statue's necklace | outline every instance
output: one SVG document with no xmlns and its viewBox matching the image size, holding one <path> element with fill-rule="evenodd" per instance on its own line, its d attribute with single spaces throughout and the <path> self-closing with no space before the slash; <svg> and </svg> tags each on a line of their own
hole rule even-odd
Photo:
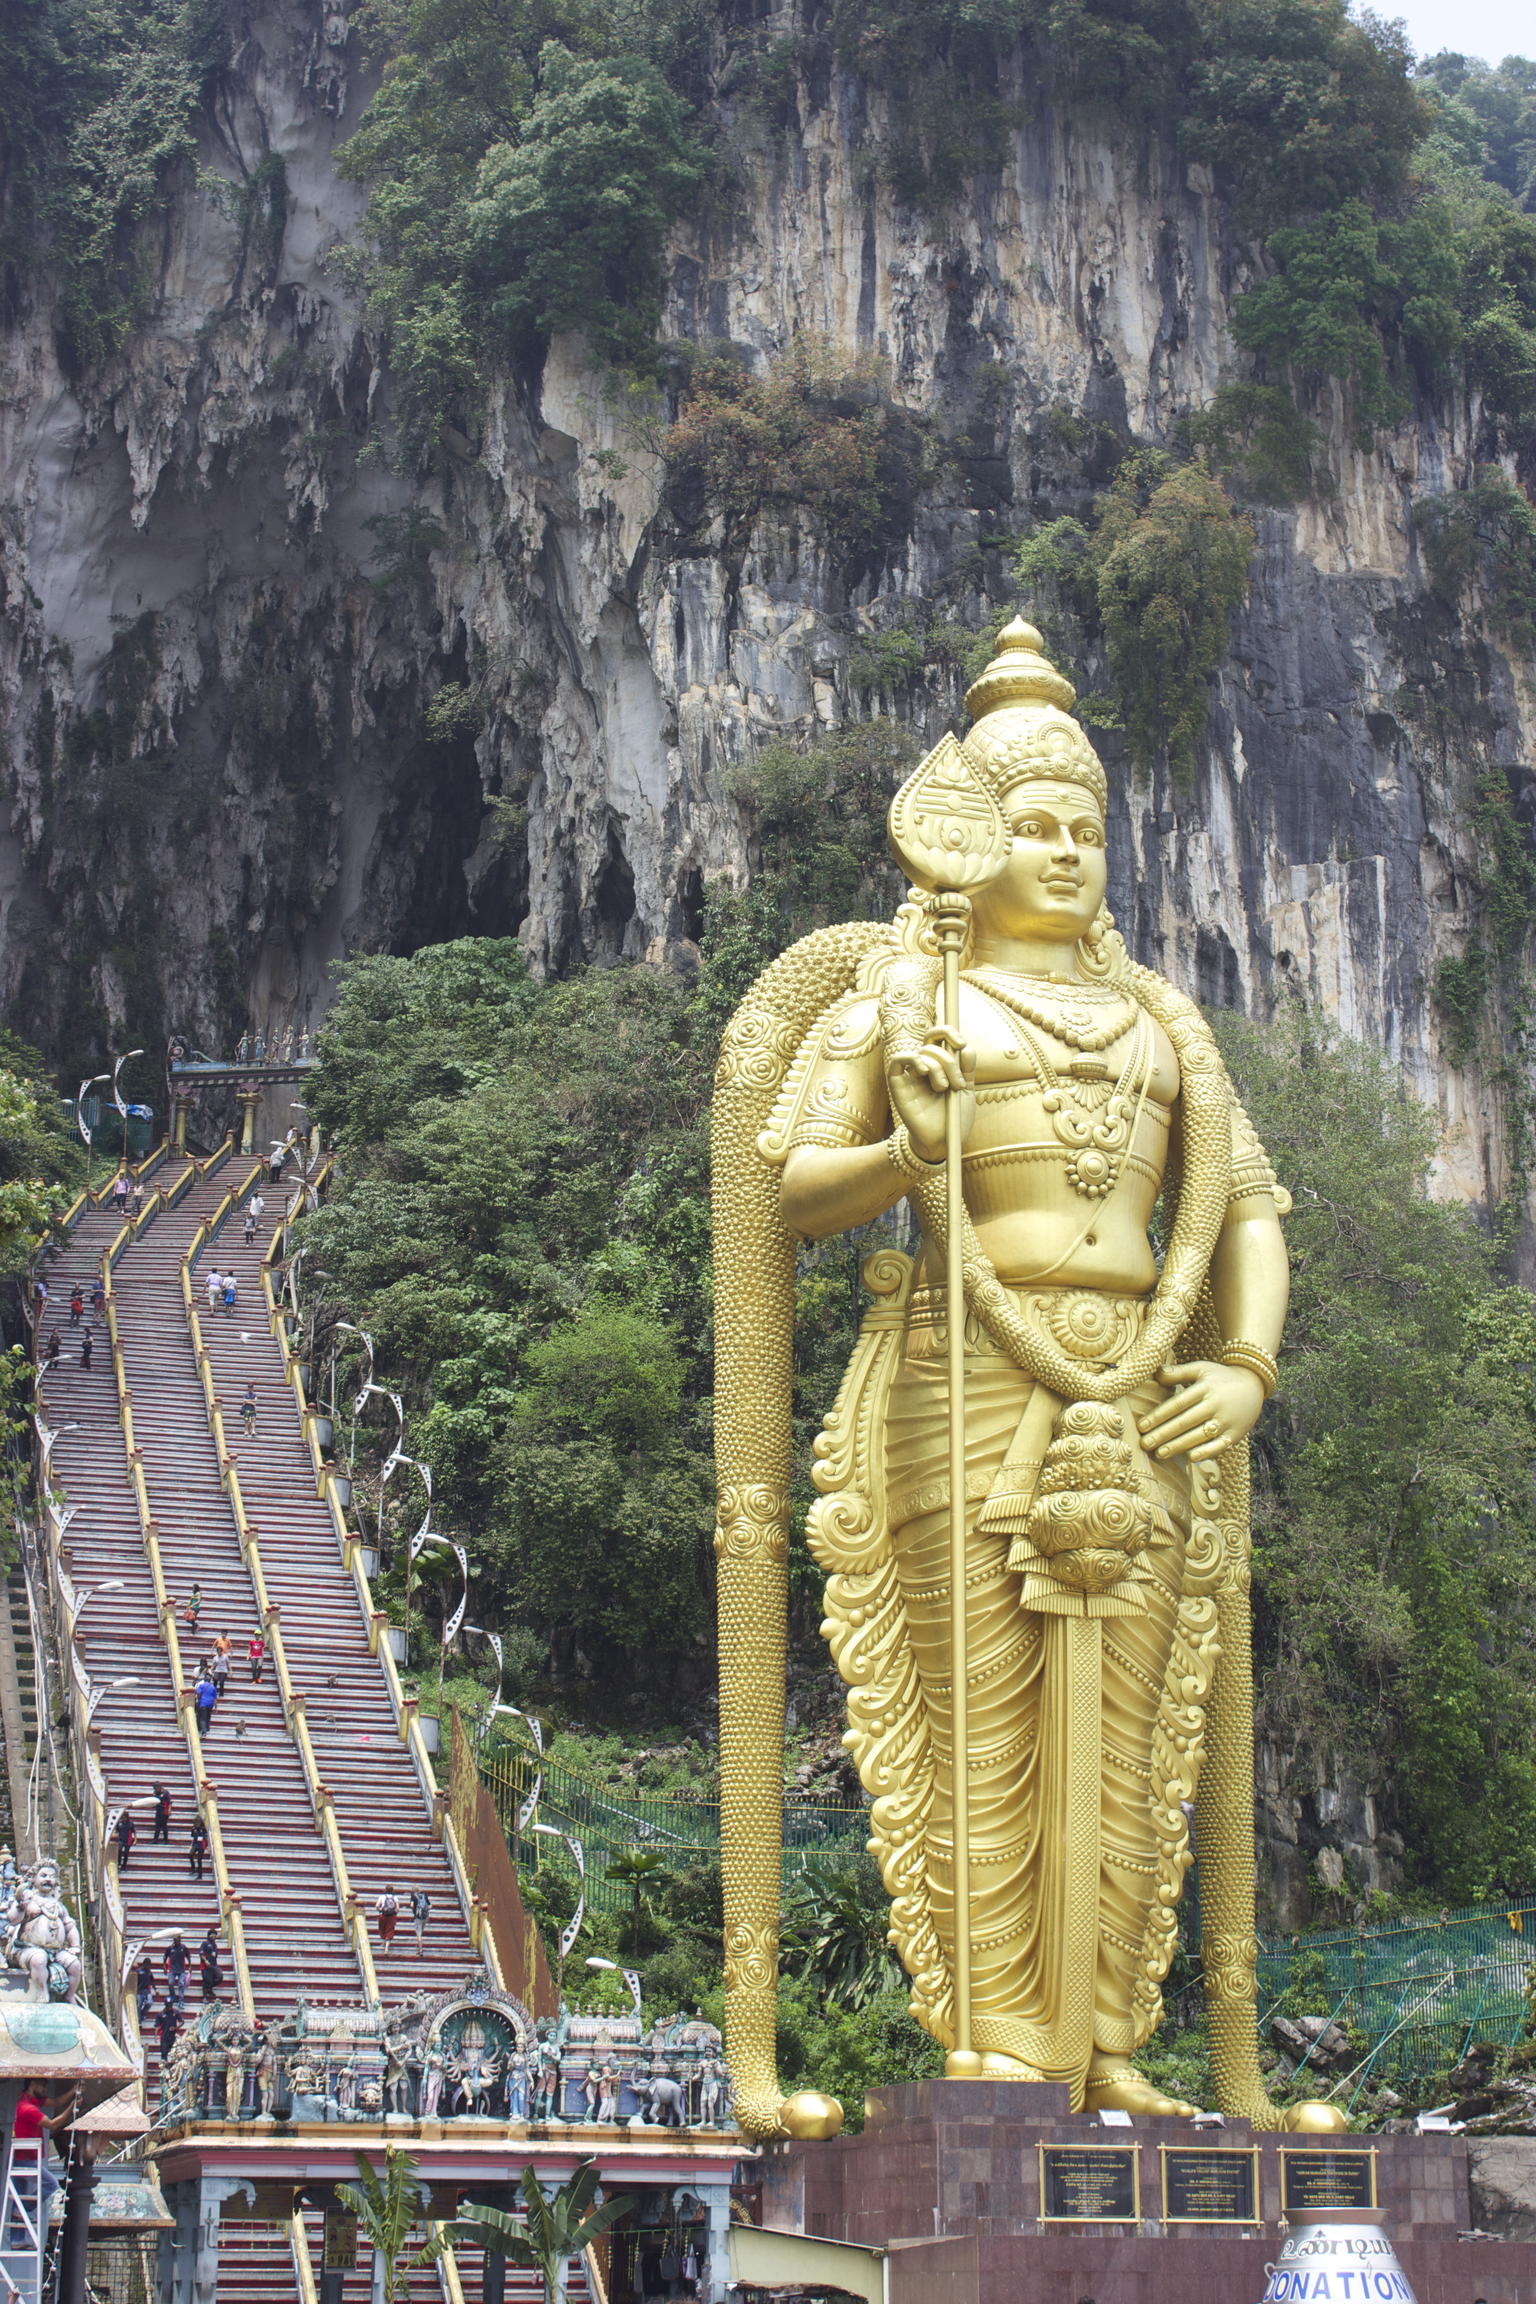
<svg viewBox="0 0 1536 2304">
<path fill-rule="evenodd" d="M 1055 1022 L 1035 1017 L 1024 1005 L 978 977 L 978 988 L 1027 1028 L 1019 1034 L 1041 1090 L 1042 1107 L 1059 1142 L 1068 1149 L 1067 1177 L 1074 1190 L 1092 1202 L 1106 1199 L 1119 1181 L 1124 1157 L 1139 1121 L 1153 1069 L 1155 1045 L 1150 1028 L 1134 1002 L 1125 1002 L 1136 1025 L 1118 1079 L 1111 1083 L 1106 1065 L 1083 1061 L 1061 1076 L 1030 1025 L 1049 1032 L 1062 1041 L 1070 1038 Z M 1070 1039 L 1086 1056 L 1091 1049 L 1103 1049 L 1124 1033 L 1127 1023 L 1115 1023 L 1094 1040 Z M 1102 1012 L 1105 996 L 1088 987 L 1089 996 Z"/>
<path fill-rule="evenodd" d="M 1068 981 L 1059 985 L 1052 980 L 1008 977 L 987 967 L 965 972 L 979 989 L 1021 1018 L 1083 1053 L 1098 1053 L 1109 1047 L 1132 1026 L 1140 1012 L 1134 1000 L 1120 990 Z M 1024 983 L 1040 985 L 1037 995 L 1019 988 Z"/>
</svg>

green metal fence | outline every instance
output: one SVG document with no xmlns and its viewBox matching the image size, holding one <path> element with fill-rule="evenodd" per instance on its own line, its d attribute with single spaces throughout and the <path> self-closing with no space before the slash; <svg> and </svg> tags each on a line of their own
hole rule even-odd
<svg viewBox="0 0 1536 2304">
<path fill-rule="evenodd" d="M 1521 2037 L 1527 2014 L 1527 1992 L 1536 1963 L 1536 1903 L 1536 1897 L 1446 1912 L 1438 1918 L 1285 1939 L 1271 1938 L 1260 1948 L 1260 2014 L 1328 2014 L 1354 2030 L 1361 2043 L 1360 2066 L 1338 2098 L 1347 2104 L 1377 2081 L 1404 2093 L 1460 2061 L 1475 2039 L 1510 2045 Z"/>
<path fill-rule="evenodd" d="M 605 1880 L 609 1860 L 637 1849 L 664 1854 L 680 1865 L 718 1860 L 720 1840 L 719 1801 L 708 1795 L 620 1792 L 558 1762 L 544 1761 L 537 1820 L 581 1840 L 587 1861 L 588 1904 L 595 1909 L 627 1910 L 630 1888 Z M 817 1858 L 856 1860 L 866 1855 L 869 1825 L 866 1808 L 787 1799 L 784 1817 L 784 1876 L 786 1884 Z M 510 1838 L 517 1837 L 517 1813 L 530 1794 L 540 1763 L 530 1747 L 507 1739 L 481 1748 L 480 1769 Z M 519 1849 L 520 1860 L 537 1865 L 548 1852 L 535 1837 Z"/>
<path fill-rule="evenodd" d="M 1360 2067 L 1338 2094 L 1347 2105 L 1374 2081 L 1405 2091 L 1460 2060 L 1475 2039 L 1510 2044 L 1520 2038 L 1527 2015 L 1527 1989 L 1536 1965 L 1535 1896 L 1505 1904 L 1457 1909 L 1434 1919 L 1262 1940 L 1259 1962 L 1260 2015 L 1265 2027 L 1274 2013 L 1328 2015 L 1352 2029 L 1360 2041 Z M 595 1909 L 627 1910 L 631 1890 L 605 1878 L 610 1859 L 637 1849 L 663 1854 L 681 1865 L 716 1860 L 719 1852 L 719 1802 L 714 1796 L 619 1791 L 561 1763 L 545 1761 L 537 1820 L 581 1840 L 586 1855 L 588 1902 Z M 786 1886 L 816 1860 L 867 1861 L 867 1810 L 788 1797 L 784 1809 L 784 1878 Z M 504 1736 L 481 1748 L 480 1767 L 510 1837 L 541 1763 L 528 1745 Z M 534 1837 L 519 1851 L 522 1862 L 536 1865 L 554 1844 Z"/>
</svg>

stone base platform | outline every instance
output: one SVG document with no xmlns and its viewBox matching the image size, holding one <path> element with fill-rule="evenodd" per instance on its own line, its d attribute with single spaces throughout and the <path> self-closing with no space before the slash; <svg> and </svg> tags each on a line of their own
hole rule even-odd
<svg viewBox="0 0 1536 2304">
<path fill-rule="evenodd" d="M 1337 2147 L 1375 2156 L 1376 2191 L 1385 2227 L 1420 2304 L 1536 2304 L 1536 2240 L 1457 2237 L 1474 2224 L 1467 2142 L 1448 2133 L 1327 2138 L 1255 2133 L 1242 2121 L 1195 2129 L 1187 2119 L 1136 2119 L 1128 2129 L 1070 2113 L 1065 2086 L 934 2080 L 872 2091 L 863 2133 L 820 2143 L 783 2142 L 766 2148 L 761 2165 L 763 2225 L 890 2250 L 888 2304 L 1258 2304 L 1282 2240 L 1282 2152 Z M 1140 2217 L 1065 2224 L 1042 2217 L 1040 2146 L 1133 2146 L 1138 2160 Z M 1162 2148 L 1199 2145 L 1258 2150 L 1256 2218 L 1246 2225 L 1163 2219 Z M 1342 2294 L 1320 2296 L 1317 2304 L 1371 2304 Z"/>
</svg>

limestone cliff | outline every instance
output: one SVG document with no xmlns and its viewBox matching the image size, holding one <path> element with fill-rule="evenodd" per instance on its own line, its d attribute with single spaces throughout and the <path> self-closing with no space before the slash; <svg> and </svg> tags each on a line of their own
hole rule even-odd
<svg viewBox="0 0 1536 2304">
<path fill-rule="evenodd" d="M 1012 589 L 996 539 L 1079 504 L 1096 429 L 1156 443 L 1235 370 L 1230 304 L 1254 259 L 1201 171 L 1151 138 L 1090 141 L 1045 105 L 1030 111 L 1008 159 L 941 223 L 908 212 L 854 158 L 850 120 L 879 137 L 869 92 L 838 76 L 796 90 L 783 132 L 733 122 L 739 191 L 728 218 L 675 236 L 666 331 L 774 352 L 800 329 L 884 356 L 895 401 L 931 420 L 954 451 L 877 564 L 841 569 L 791 527 L 760 527 L 739 566 L 678 543 L 663 517 L 654 433 L 573 341 L 558 340 L 537 383 L 496 382 L 480 438 L 458 436 L 428 481 L 390 468 L 371 432 L 391 381 L 332 260 L 363 206 L 331 164 L 366 95 L 345 13 L 311 1 L 251 15 L 161 244 L 153 313 L 107 372 L 71 382 L 59 370 L 46 288 L 3 338 L 3 684 L 8 812 L 0 843 L 6 1009 L 59 1055 L 96 1056 L 106 1035 L 179 1028 L 207 1041 L 320 1013 L 329 962 L 357 944 L 403 947 L 463 931 L 517 932 L 539 967 L 659 953 L 696 931 L 706 883 L 749 862 L 721 768 L 765 737 L 886 708 L 937 732 L 957 703 L 953 674 L 881 698 L 850 688 L 849 649 L 899 603 L 943 596 L 949 616 L 981 623 Z M 1469 414 L 1430 408 L 1368 455 L 1324 407 L 1337 493 L 1295 510 L 1260 510 L 1251 599 L 1236 620 L 1193 785 L 1117 776 L 1114 901 L 1140 952 L 1204 997 L 1262 1008 L 1282 983 L 1303 985 L 1354 1031 L 1387 1045 L 1443 1113 L 1445 1188 L 1479 1201 L 1500 1193 L 1509 1162 L 1498 1100 L 1438 1051 L 1429 978 L 1465 938 L 1480 874 L 1467 797 L 1479 770 L 1525 770 L 1531 697 L 1517 666 L 1428 592 L 1408 504 L 1466 474 Z M 264 231 L 238 193 L 277 155 L 284 194 Z M 463 708 L 425 716 L 446 682 Z"/>
</svg>

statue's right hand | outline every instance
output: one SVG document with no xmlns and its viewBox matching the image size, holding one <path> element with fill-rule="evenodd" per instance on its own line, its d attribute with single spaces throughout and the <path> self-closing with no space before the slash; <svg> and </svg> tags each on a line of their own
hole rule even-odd
<svg viewBox="0 0 1536 2304">
<path fill-rule="evenodd" d="M 920 1048 L 895 1058 L 889 1067 L 887 1085 L 892 1107 L 920 1158 L 936 1163 L 944 1157 L 947 1104 L 951 1095 L 959 1096 L 961 1141 L 967 1140 L 974 1120 L 976 1051 L 948 1027 L 935 1025 Z"/>
</svg>

